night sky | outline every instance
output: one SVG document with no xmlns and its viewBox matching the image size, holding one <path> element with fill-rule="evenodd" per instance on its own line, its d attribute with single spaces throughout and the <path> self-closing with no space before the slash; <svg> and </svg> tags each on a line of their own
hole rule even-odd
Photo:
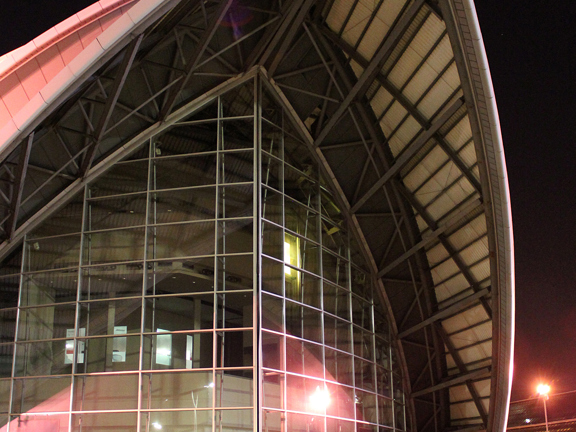
<svg viewBox="0 0 576 432">
<path fill-rule="evenodd" d="M 510 184 L 515 242 L 516 278 L 516 354 L 512 401 L 533 396 L 538 379 L 551 382 L 553 393 L 576 389 L 576 175 L 576 4 L 570 0 L 545 1 L 541 0 L 482 0 L 476 4 L 489 62 L 498 105 Z M 3 0 L 0 9 L 0 55 L 24 44 L 74 13 L 91 4 L 93 0 Z"/>
</svg>

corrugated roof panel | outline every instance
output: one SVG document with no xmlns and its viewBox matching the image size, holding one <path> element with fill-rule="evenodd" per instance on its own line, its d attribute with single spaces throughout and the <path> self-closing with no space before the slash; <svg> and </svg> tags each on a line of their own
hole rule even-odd
<svg viewBox="0 0 576 432">
<path fill-rule="evenodd" d="M 458 419 L 463 420 L 465 419 L 478 417 L 478 411 L 474 402 L 472 400 L 467 402 L 453 403 L 450 404 L 450 410 L 452 419 Z"/>
<path fill-rule="evenodd" d="M 481 304 L 477 304 L 477 305 L 467 310 L 463 313 L 453 316 L 442 321 L 442 324 L 448 334 L 454 333 L 464 329 L 482 322 L 489 318 L 486 312 Z M 491 322 L 488 323 L 491 325 Z"/>
<path fill-rule="evenodd" d="M 403 92 L 405 96 L 409 99 L 412 104 L 416 104 L 416 103 L 429 86 L 431 85 L 434 80 L 435 74 L 432 68 L 428 64 L 424 63 L 405 88 Z"/>
<path fill-rule="evenodd" d="M 486 238 L 483 238 L 461 251 L 460 254 L 461 258 L 467 263 L 472 263 L 477 262 L 488 256 L 488 246 Z"/>
<path fill-rule="evenodd" d="M 436 220 L 440 219 L 468 197 L 468 195 L 459 184 L 453 186 L 449 189 L 450 193 L 445 193 L 441 195 L 432 203 L 426 209 L 431 216 Z"/>
<path fill-rule="evenodd" d="M 490 322 L 485 323 L 452 336 L 451 338 L 457 348 L 465 345 L 484 340 L 489 339 L 492 335 L 492 326 Z M 464 311 L 463 315 L 467 313 Z"/>
<path fill-rule="evenodd" d="M 448 84 L 444 80 L 440 79 L 433 86 L 418 106 L 420 110 L 427 118 L 431 118 L 445 102 L 447 98 L 452 92 L 452 90 Z"/>
<path fill-rule="evenodd" d="M 459 273 L 459 269 L 452 259 L 450 259 L 437 266 L 432 269 L 432 274 L 434 282 L 438 283 L 447 279 Z"/>
<path fill-rule="evenodd" d="M 388 75 L 388 79 L 395 87 L 399 89 L 404 86 L 405 83 L 421 61 L 423 58 L 410 47 L 408 47 Z"/>
<path fill-rule="evenodd" d="M 491 384 L 490 379 L 484 379 L 484 380 L 473 382 L 473 384 L 477 392 L 480 397 L 488 397 L 490 394 L 490 386 Z"/>
<path fill-rule="evenodd" d="M 380 122 L 380 124 L 384 132 L 385 136 L 389 137 L 392 132 L 407 113 L 406 109 L 402 106 L 399 102 L 395 101 L 390 108 L 384 117 Z M 391 142 L 393 141 L 389 142 L 391 148 L 392 154 L 396 157 L 400 151 L 405 147 L 405 143 L 397 139 L 393 140 L 395 145 L 393 147 Z"/>
<path fill-rule="evenodd" d="M 335 0 L 331 8 L 326 21 L 328 25 L 335 33 L 339 33 L 341 27 L 343 23 L 346 18 L 353 3 L 346 0 Z"/>
<path fill-rule="evenodd" d="M 418 164 L 423 166 L 427 169 L 430 174 L 434 173 L 440 166 L 444 164 L 448 161 L 448 157 L 444 151 L 440 147 L 436 145 L 430 151 Z"/>
<path fill-rule="evenodd" d="M 424 58 L 433 47 L 444 31 L 444 27 L 441 21 L 433 14 L 431 14 L 422 26 L 415 38 L 413 40 L 410 46 L 421 58 Z"/>
<path fill-rule="evenodd" d="M 417 214 L 416 217 L 416 222 L 420 232 L 422 232 L 428 229 L 428 227 L 427 223 L 423 220 L 421 216 Z M 414 208 L 414 212 L 416 213 L 416 211 Z"/>
<path fill-rule="evenodd" d="M 477 345 L 467 348 L 458 351 L 462 359 L 465 364 L 490 357 L 492 352 L 492 341 L 490 340 Z"/>
<path fill-rule="evenodd" d="M 460 78 L 459 77 L 456 63 L 454 61 L 448 68 L 443 75 L 442 78 L 453 90 L 455 90 L 461 86 Z"/>
<path fill-rule="evenodd" d="M 486 237 L 486 229 L 485 214 L 482 213 L 459 230 L 449 235 L 449 239 L 456 249 L 461 249 L 481 238 Z"/>
<path fill-rule="evenodd" d="M 403 180 L 402 180 L 404 184 L 410 191 L 414 191 L 422 185 L 422 183 L 426 181 L 426 179 L 430 177 L 430 173 L 429 170 L 421 165 L 415 165 L 411 171 L 407 173 Z"/>
<path fill-rule="evenodd" d="M 378 47 L 389 30 L 389 26 L 377 17 L 373 21 L 368 28 L 357 50 L 365 59 L 371 59 L 376 51 Z"/>
<path fill-rule="evenodd" d="M 366 6 L 359 2 L 356 6 L 346 26 L 342 35 L 343 39 L 351 45 L 355 45 L 362 33 L 370 18 L 371 12 Z"/>
<path fill-rule="evenodd" d="M 387 27 L 391 27 L 399 14 L 406 3 L 406 0 L 385 0 L 382 6 L 377 13 L 377 18 L 379 19 L 387 25 Z M 373 2 L 376 3 L 376 1 Z"/>
<path fill-rule="evenodd" d="M 441 243 L 438 243 L 428 250 L 426 252 L 430 266 L 436 265 L 440 262 L 448 258 L 449 254 Z"/>
<path fill-rule="evenodd" d="M 484 260 L 471 267 L 470 272 L 475 278 L 476 280 L 480 281 L 486 279 L 490 277 L 490 262 L 487 256 Z"/>
<path fill-rule="evenodd" d="M 458 154 L 460 158 L 468 168 L 474 166 L 477 162 L 476 153 L 473 141 L 471 141 L 459 150 Z"/>
<path fill-rule="evenodd" d="M 350 65 L 353 71 L 357 77 L 360 77 L 364 71 L 364 69 L 360 64 L 353 60 L 351 60 L 350 63 Z"/>
<path fill-rule="evenodd" d="M 438 302 L 441 303 L 460 293 L 461 293 L 469 287 L 469 283 L 468 282 L 462 273 L 458 273 L 449 279 L 443 280 L 439 279 L 435 286 L 435 290 Z M 445 307 L 444 304 L 440 306 Z M 450 304 L 453 302 L 450 300 Z"/>
<path fill-rule="evenodd" d="M 449 389 L 450 398 L 451 402 L 457 402 L 465 400 L 469 400 L 472 398 L 471 397 L 470 393 L 466 384 L 462 384 L 457 386 L 451 387 Z"/>
<path fill-rule="evenodd" d="M 472 135 L 469 121 L 467 113 L 457 124 L 453 126 L 451 130 L 445 135 L 445 142 L 449 144 L 451 148 L 458 152 L 462 146 L 463 146 L 471 139 Z"/>
<path fill-rule="evenodd" d="M 429 57 L 426 62 L 435 72 L 435 76 L 442 72 L 446 65 L 454 58 L 450 42 L 448 35 L 446 35 L 440 42 Z"/>
<path fill-rule="evenodd" d="M 406 143 L 411 141 L 421 130 L 420 124 L 411 116 L 409 116 L 400 127 L 395 134 L 399 140 Z"/>
<path fill-rule="evenodd" d="M 371 105 L 377 118 L 381 116 L 385 108 L 392 102 L 393 98 L 391 94 L 382 87 L 380 87 L 374 96 L 371 101 Z"/>
</svg>

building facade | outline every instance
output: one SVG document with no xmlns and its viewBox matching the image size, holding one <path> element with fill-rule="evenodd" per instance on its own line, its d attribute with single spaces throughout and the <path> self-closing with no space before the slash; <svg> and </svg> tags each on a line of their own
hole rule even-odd
<svg viewBox="0 0 576 432">
<path fill-rule="evenodd" d="M 119 0 L 99 3 L 0 61 L 0 95 L 5 113 L 1 132 L 3 212 L 0 275 L 0 426 L 2 431 L 358 431 L 501 430 L 507 418 L 513 336 L 513 263 L 507 187 L 495 108 L 484 99 L 491 88 L 484 75 L 474 81 L 482 46 L 466 52 L 465 22 L 476 26 L 472 8 L 457 2 L 293 1 L 289 2 Z"/>
</svg>

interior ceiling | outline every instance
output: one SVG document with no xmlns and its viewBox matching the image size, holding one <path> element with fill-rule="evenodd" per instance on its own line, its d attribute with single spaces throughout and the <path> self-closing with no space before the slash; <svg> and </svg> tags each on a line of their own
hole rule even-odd
<svg viewBox="0 0 576 432">
<path fill-rule="evenodd" d="M 505 169 L 501 155 L 496 114 L 489 101 L 490 84 L 482 73 L 482 53 L 474 34 L 475 18 L 467 2 L 422 0 L 297 0 L 260 2 L 256 0 L 186 1 L 128 1 L 123 15 L 77 55 L 48 85 L 58 86 L 39 105 L 34 98 L 23 108 L 27 121 L 7 124 L 0 135 L 4 140 L 0 157 L 0 253 L 5 256 L 23 237 L 24 233 L 72 197 L 72 192 L 104 171 L 110 164 L 134 151 L 145 139 L 170 124 L 182 107 L 214 89 L 256 72 L 302 124 L 302 133 L 330 179 L 365 251 L 394 321 L 409 397 L 409 417 L 412 430 L 503 430 L 507 415 L 513 335 L 513 263 Z M 3 74 L 2 81 L 22 75 L 41 53 Z M 229 107 L 241 116 L 245 107 L 240 92 Z M 8 104 L 5 90 L 0 96 Z"/>
</svg>

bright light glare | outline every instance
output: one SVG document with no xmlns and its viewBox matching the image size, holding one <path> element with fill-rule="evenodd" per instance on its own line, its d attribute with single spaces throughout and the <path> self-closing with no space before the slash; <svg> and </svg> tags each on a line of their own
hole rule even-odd
<svg viewBox="0 0 576 432">
<path fill-rule="evenodd" d="M 152 425 L 156 430 L 160 430 L 162 429 L 162 425 L 157 422 L 153 422 L 155 423 L 152 423 Z"/>
<path fill-rule="evenodd" d="M 215 383 L 211 382 L 209 384 L 204 386 L 204 388 L 214 388 L 214 384 Z"/>
<path fill-rule="evenodd" d="M 286 242 L 284 242 L 284 260 L 285 264 L 291 264 L 290 253 L 290 243 Z M 285 266 L 285 274 L 290 275 L 291 273 L 291 269 L 287 266 Z"/>
<path fill-rule="evenodd" d="M 312 411 L 324 411 L 329 405 L 331 401 L 329 392 L 326 388 L 322 389 L 318 386 L 314 392 L 310 397 L 310 403 Z"/>
<path fill-rule="evenodd" d="M 550 386 L 546 384 L 539 384 L 537 387 L 537 392 L 538 394 L 543 396 L 547 395 L 550 391 Z"/>
</svg>

